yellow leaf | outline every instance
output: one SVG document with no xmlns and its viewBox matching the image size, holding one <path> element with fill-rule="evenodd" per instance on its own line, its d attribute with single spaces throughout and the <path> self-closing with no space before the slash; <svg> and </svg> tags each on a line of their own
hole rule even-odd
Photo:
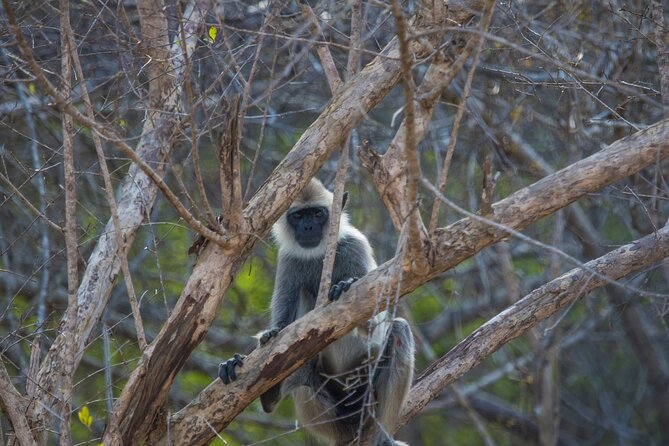
<svg viewBox="0 0 669 446">
<path fill-rule="evenodd" d="M 127 127 L 127 121 L 125 119 L 121 118 L 118 121 L 119 126 L 124 129 Z"/>
<path fill-rule="evenodd" d="M 28 89 L 30 93 L 30 94 L 34 95 L 36 92 L 36 87 L 34 83 L 30 82 L 28 85 Z"/>
<path fill-rule="evenodd" d="M 212 44 L 215 40 L 217 35 L 217 28 L 213 26 L 210 26 L 208 30 L 208 39 Z"/>
<path fill-rule="evenodd" d="M 88 408 L 85 404 L 78 413 L 78 415 L 79 421 L 87 427 L 90 428 L 92 424 L 93 419 L 90 413 Z"/>
</svg>

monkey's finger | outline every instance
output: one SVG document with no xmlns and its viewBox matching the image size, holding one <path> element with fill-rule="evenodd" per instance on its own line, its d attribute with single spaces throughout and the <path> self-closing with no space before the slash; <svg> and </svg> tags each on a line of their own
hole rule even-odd
<svg viewBox="0 0 669 446">
<path fill-rule="evenodd" d="M 275 328 L 276 329 L 265 330 L 267 331 L 263 332 L 259 339 L 259 344 L 261 345 L 265 345 L 270 339 L 274 337 L 278 334 L 279 330 Z"/>
<path fill-rule="evenodd" d="M 219 366 L 218 375 L 221 380 L 222 380 L 225 385 L 229 384 L 230 382 L 229 374 L 227 368 L 227 363 L 220 363 Z"/>
<path fill-rule="evenodd" d="M 341 283 L 334 285 L 331 288 L 329 295 L 329 299 L 330 301 L 334 301 L 338 300 L 341 295 L 342 292 Z"/>
</svg>

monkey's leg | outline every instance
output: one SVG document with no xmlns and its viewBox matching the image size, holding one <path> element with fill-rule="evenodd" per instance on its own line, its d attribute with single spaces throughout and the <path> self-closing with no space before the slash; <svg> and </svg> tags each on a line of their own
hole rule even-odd
<svg viewBox="0 0 669 446">
<path fill-rule="evenodd" d="M 388 338 L 382 356 L 374 373 L 373 379 L 374 395 L 376 395 L 376 418 L 381 426 L 376 437 L 375 445 L 391 445 L 396 444 L 392 439 L 392 432 L 397 422 L 410 388 L 413 377 L 415 344 L 410 326 L 403 318 L 397 318 L 393 320 L 387 334 Z"/>
<path fill-rule="evenodd" d="M 333 446 L 349 445 L 356 437 L 359 427 L 361 412 L 361 401 L 350 401 L 352 396 L 343 384 L 332 378 L 327 377 L 319 373 L 319 367 L 316 362 L 310 374 L 303 376 L 308 380 L 307 384 L 293 389 L 292 393 L 298 418 L 301 424 L 314 433 L 328 439 Z"/>
<path fill-rule="evenodd" d="M 316 358 L 308 363 L 299 368 L 283 381 L 275 385 L 260 396 L 262 408 L 267 413 L 272 412 L 277 404 L 286 396 L 299 387 L 304 386 L 310 387 L 313 380 L 312 376 L 316 371 Z"/>
</svg>

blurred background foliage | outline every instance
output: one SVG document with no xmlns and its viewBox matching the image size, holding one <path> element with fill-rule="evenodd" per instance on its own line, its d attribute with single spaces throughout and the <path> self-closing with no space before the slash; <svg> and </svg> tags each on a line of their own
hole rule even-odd
<svg viewBox="0 0 669 446">
<path fill-rule="evenodd" d="M 545 1 L 498 1 L 492 26 L 475 75 L 446 188 L 447 197 L 473 213 L 480 207 L 483 159 L 491 159 L 496 178 L 495 201 L 662 118 L 653 24 L 647 1 Z M 552 393 L 552 414 L 562 445 L 667 445 L 669 427 L 658 395 L 666 391 L 669 305 L 666 297 L 645 296 L 625 288 L 608 286 L 590 295 L 527 335 L 508 344 L 458 382 L 458 395 L 447 389 L 399 434 L 413 445 L 483 445 L 486 435 L 497 445 L 538 445 L 544 392 Z M 315 38 L 326 41 L 342 75 L 347 62 L 350 2 L 309 1 L 321 20 L 322 34 L 316 36 L 293 1 L 276 2 L 282 6 L 269 10 L 266 2 L 217 1 L 206 25 L 217 30 L 215 39 L 203 37 L 191 61 L 190 94 L 183 97 L 184 123 L 175 136 L 167 181 L 190 207 L 202 209 L 193 169 L 192 142 L 198 145 L 205 191 L 216 212 L 220 211 L 217 146 L 230 98 L 244 89 L 259 44 L 260 50 L 243 132 L 242 163 L 245 196 L 249 198 L 332 98 L 314 47 Z M 43 350 L 49 347 L 67 303 L 65 242 L 63 236 L 48 228 L 22 201 L 20 194 L 58 225 L 64 222 L 61 121 L 59 113 L 26 68 L 0 12 L 0 24 L 0 228 L 0 352 L 20 390 L 24 389 L 31 342 L 41 334 Z M 576 265 L 536 244 L 511 239 L 486 250 L 424 286 L 403 301 L 398 311 L 411 320 L 418 340 L 417 373 L 513 301 Z M 147 106 L 148 82 L 135 2 L 72 1 L 71 18 L 88 88 L 95 102 L 97 118 L 114 126 L 132 147 L 138 139 Z M 666 164 L 659 164 L 583 200 L 525 230 L 526 235 L 584 261 L 647 234 L 668 218 Z M 237 277 L 203 343 L 189 359 L 170 392 L 169 410 L 177 411 L 215 378 L 218 363 L 236 352 L 248 353 L 255 344 L 254 335 L 267 326 L 277 253 L 270 239 L 263 241 Z M 124 284 L 120 281 L 75 378 L 74 410 L 91 418 L 72 417 L 76 444 L 96 444 L 109 411 L 108 388 L 117 396 L 140 355 Z M 195 236 L 160 195 L 128 256 L 149 341 L 158 332 L 177 299 L 196 259 L 186 254 Z M 110 215 L 89 128 L 76 127 L 77 212 L 81 271 Z M 369 237 L 380 264 L 394 255 L 397 234 L 353 149 L 347 183 L 351 221 Z M 291 401 L 284 401 L 274 415 L 263 414 L 257 401 L 241 414 L 214 444 L 318 444 L 295 424 Z M 13 2 L 23 31 L 53 82 L 60 83 L 60 41 L 57 1 Z M 469 63 L 442 97 L 420 148 L 422 175 L 435 184 L 442 165 Z M 351 136 L 354 149 L 365 139 L 383 153 L 403 118 L 403 94 L 397 87 Z M 384 4 L 364 1 L 362 65 L 371 60 L 394 35 L 392 16 Z M 669 268 L 666 264 L 626 279 L 623 283 L 654 293 L 667 293 Z M 107 142 L 106 157 L 116 185 L 130 163 Z M 182 3 L 166 1 L 171 39 L 175 39 Z M 319 176 L 329 185 L 334 177 L 336 158 L 327 162 Z M 422 189 L 421 209 L 428 217 L 434 197 Z M 441 213 L 442 226 L 463 217 L 450 209 Z M 413 72 L 418 83 L 428 64 L 417 62 Z M 412 1 L 403 4 L 408 15 L 420 4 Z M 258 32 L 269 13 L 274 15 L 264 33 Z M 448 32 L 445 41 L 461 39 L 460 34 Z M 79 90 L 75 88 L 75 104 L 83 108 Z M 574 74 L 571 69 L 589 73 L 590 77 Z M 534 53 L 555 61 L 551 65 Z"/>
</svg>

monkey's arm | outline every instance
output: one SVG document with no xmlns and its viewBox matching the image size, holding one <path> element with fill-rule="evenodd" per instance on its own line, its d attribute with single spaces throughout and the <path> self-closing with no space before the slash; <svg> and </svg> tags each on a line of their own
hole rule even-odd
<svg viewBox="0 0 669 446">
<path fill-rule="evenodd" d="M 371 248 L 365 237 L 361 233 L 354 236 L 347 236 L 341 239 L 338 244 L 332 276 L 332 286 L 330 290 L 329 297 L 331 301 L 337 300 L 342 294 L 348 290 L 353 283 L 376 267 Z"/>
<path fill-rule="evenodd" d="M 266 342 L 277 333 L 295 320 L 297 316 L 298 301 L 302 284 L 300 280 L 299 267 L 291 258 L 280 255 L 275 280 L 275 286 L 271 302 L 271 328 L 264 333 L 273 332 L 268 338 L 264 340 Z M 265 335 L 261 336 L 261 345 L 263 344 L 262 339 Z"/>
</svg>

